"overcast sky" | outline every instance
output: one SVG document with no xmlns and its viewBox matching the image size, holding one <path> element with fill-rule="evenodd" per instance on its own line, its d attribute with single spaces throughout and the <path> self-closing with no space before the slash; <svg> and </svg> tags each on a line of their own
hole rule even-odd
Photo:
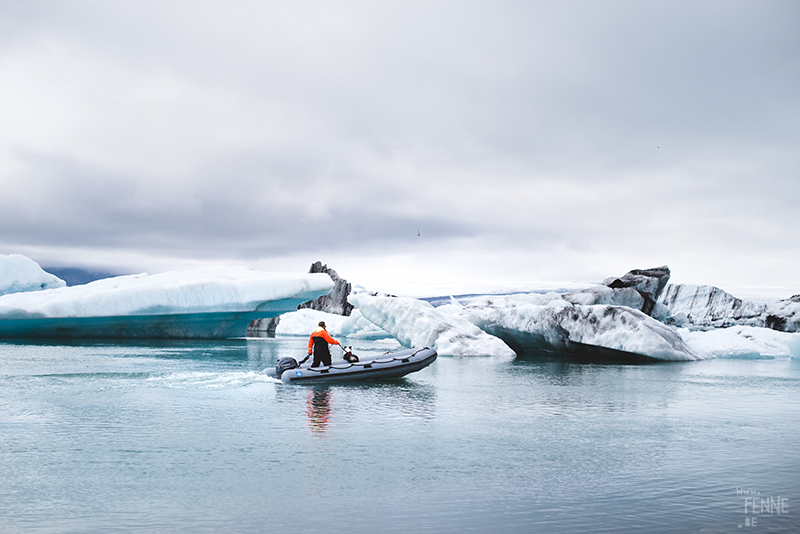
<svg viewBox="0 0 800 534">
<path fill-rule="evenodd" d="M 258 269 L 303 272 L 320 259 L 349 280 L 372 289 L 415 294 L 489 288 L 534 287 L 545 282 L 596 281 L 634 269 L 670 265 L 673 282 L 714 284 L 737 294 L 758 292 L 788 297 L 800 289 L 800 1 L 594 1 L 374 2 L 30 1 L 0 0 L 0 253 L 22 253 L 47 266 L 77 266 L 129 272 L 154 272 L 210 263 L 247 265 Z"/>
</svg>

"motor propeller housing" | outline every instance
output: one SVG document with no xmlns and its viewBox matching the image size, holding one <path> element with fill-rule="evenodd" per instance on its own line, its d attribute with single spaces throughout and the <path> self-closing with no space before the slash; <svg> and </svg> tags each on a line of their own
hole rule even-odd
<svg viewBox="0 0 800 534">
<path fill-rule="evenodd" d="M 296 359 L 291 357 L 284 357 L 279 359 L 276 365 L 275 369 L 277 377 L 281 377 L 283 372 L 287 370 L 293 369 L 299 367 L 299 365 Z"/>
</svg>

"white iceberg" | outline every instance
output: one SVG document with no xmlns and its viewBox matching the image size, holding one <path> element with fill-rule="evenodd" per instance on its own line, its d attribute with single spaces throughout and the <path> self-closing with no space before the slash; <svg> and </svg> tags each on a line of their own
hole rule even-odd
<svg viewBox="0 0 800 534">
<path fill-rule="evenodd" d="M 451 297 L 451 303 L 434 308 L 429 303 L 409 298 L 377 297 L 362 292 L 349 297 L 365 317 L 393 335 L 403 346 L 436 346 L 438 352 L 445 355 L 490 354 L 511 355 L 510 347 L 516 355 L 532 351 L 547 351 L 583 355 L 602 360 L 636 361 L 655 360 L 676 361 L 704 359 L 685 343 L 675 328 L 663 324 L 640 311 L 618 304 L 623 303 L 638 307 L 644 302 L 638 291 L 630 288 L 597 287 L 566 293 L 525 293 L 502 296 L 473 296 L 463 305 Z"/>
<path fill-rule="evenodd" d="M 440 310 L 426 302 L 412 298 L 402 297 L 372 296 L 366 293 L 355 293 L 348 297 L 349 302 L 355 306 L 365 318 L 389 333 L 404 347 L 434 347 L 441 356 L 492 356 L 512 358 L 517 355 L 503 341 L 483 331 L 459 315 Z"/>
<path fill-rule="evenodd" d="M 231 267 L 167 272 L 151 276 L 144 274 L 103 279 L 84 285 L 0 296 L 0 337 L 91 337 L 114 338 L 224 338 L 245 336 L 248 323 L 253 319 L 274 316 L 296 309 L 299 304 L 327 293 L 333 288 L 333 281 L 326 274 L 307 274 L 299 275 L 261 272 L 243 267 Z"/>
<path fill-rule="evenodd" d="M 365 339 L 374 340 L 391 338 L 391 335 L 363 317 L 357 309 L 352 311 L 349 317 L 306 308 L 293 312 L 285 313 L 280 316 L 274 329 L 274 335 L 309 336 L 314 330 L 320 321 L 324 321 L 330 335 L 336 338 L 344 337 L 356 339 Z M 256 323 L 268 321 L 270 319 L 260 319 Z M 252 330 L 259 330 L 258 323 Z"/>
<path fill-rule="evenodd" d="M 680 285 L 668 285 L 658 301 L 668 310 L 667 322 L 695 329 L 725 328 L 736 325 L 745 326 L 764 327 L 785 332 L 800 332 L 800 294 L 783 300 L 769 299 L 762 299 L 758 301 L 749 301 L 738 298 L 717 287 L 706 285 Z"/>
<path fill-rule="evenodd" d="M 533 294 L 498 298 L 494 297 L 473 300 L 463 311 L 464 317 L 483 330 L 500 338 L 520 354 L 529 351 L 553 351 L 587 356 L 600 359 L 681 361 L 701 359 L 705 357 L 691 349 L 673 327 L 665 325 L 637 310 L 625 307 L 596 304 L 574 304 L 557 294 L 537 295 Z M 578 300 L 582 302 L 595 302 L 594 298 L 582 293 Z"/>
<path fill-rule="evenodd" d="M 766 311 L 767 307 L 766 303 L 756 303 L 739 299 L 717 287 L 706 285 L 670 284 L 660 296 L 659 302 L 668 308 L 671 321 L 679 325 L 690 325 L 697 328 L 722 328 L 738 324 L 764 326 L 763 315 Z"/>
<path fill-rule="evenodd" d="M 708 357 L 721 358 L 754 359 L 769 359 L 783 357 L 800 358 L 800 333 L 779 332 L 771 329 L 747 326 L 731 326 L 733 327 L 704 331 L 692 331 L 683 328 L 678 330 L 681 336 L 693 350 Z"/>
<path fill-rule="evenodd" d="M 17 254 L 5 255 L 0 254 L 0 296 L 14 293 L 36 291 L 65 287 L 66 283 L 58 277 L 46 272 L 35 262 L 25 256 Z"/>
<path fill-rule="evenodd" d="M 766 327 L 785 332 L 800 332 L 800 295 L 795 295 L 790 298 L 768 304 L 765 319 L 765 325 Z"/>
<path fill-rule="evenodd" d="M 636 310 L 641 310 L 646 304 L 645 299 L 640 292 L 633 288 L 613 288 L 603 285 L 596 285 L 585 288 L 566 292 L 543 292 L 515 293 L 504 295 L 474 295 L 456 302 L 463 302 L 463 305 L 472 305 L 481 306 L 491 301 L 501 299 L 524 302 L 530 304 L 543 306 L 555 301 L 565 301 L 571 304 L 583 306 L 598 305 L 624 306 Z M 655 308 L 662 313 L 668 310 L 656 304 Z"/>
</svg>

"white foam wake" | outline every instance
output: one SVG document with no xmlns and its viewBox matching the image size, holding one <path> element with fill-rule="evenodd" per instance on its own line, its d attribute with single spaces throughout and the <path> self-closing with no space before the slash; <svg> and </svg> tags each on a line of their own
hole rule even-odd
<svg viewBox="0 0 800 534">
<path fill-rule="evenodd" d="M 147 382 L 156 383 L 165 387 L 183 389 L 229 389 L 247 387 L 259 383 L 276 383 L 280 382 L 260 372 L 250 371 L 230 371 L 226 372 L 184 372 L 150 377 Z"/>
</svg>

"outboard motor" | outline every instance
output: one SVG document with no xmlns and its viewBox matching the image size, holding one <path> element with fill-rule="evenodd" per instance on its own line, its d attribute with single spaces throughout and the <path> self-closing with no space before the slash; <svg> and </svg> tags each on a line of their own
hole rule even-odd
<svg viewBox="0 0 800 534">
<path fill-rule="evenodd" d="M 275 368 L 276 374 L 278 379 L 280 379 L 284 371 L 300 367 L 296 359 L 291 357 L 285 357 L 278 360 Z"/>
</svg>

